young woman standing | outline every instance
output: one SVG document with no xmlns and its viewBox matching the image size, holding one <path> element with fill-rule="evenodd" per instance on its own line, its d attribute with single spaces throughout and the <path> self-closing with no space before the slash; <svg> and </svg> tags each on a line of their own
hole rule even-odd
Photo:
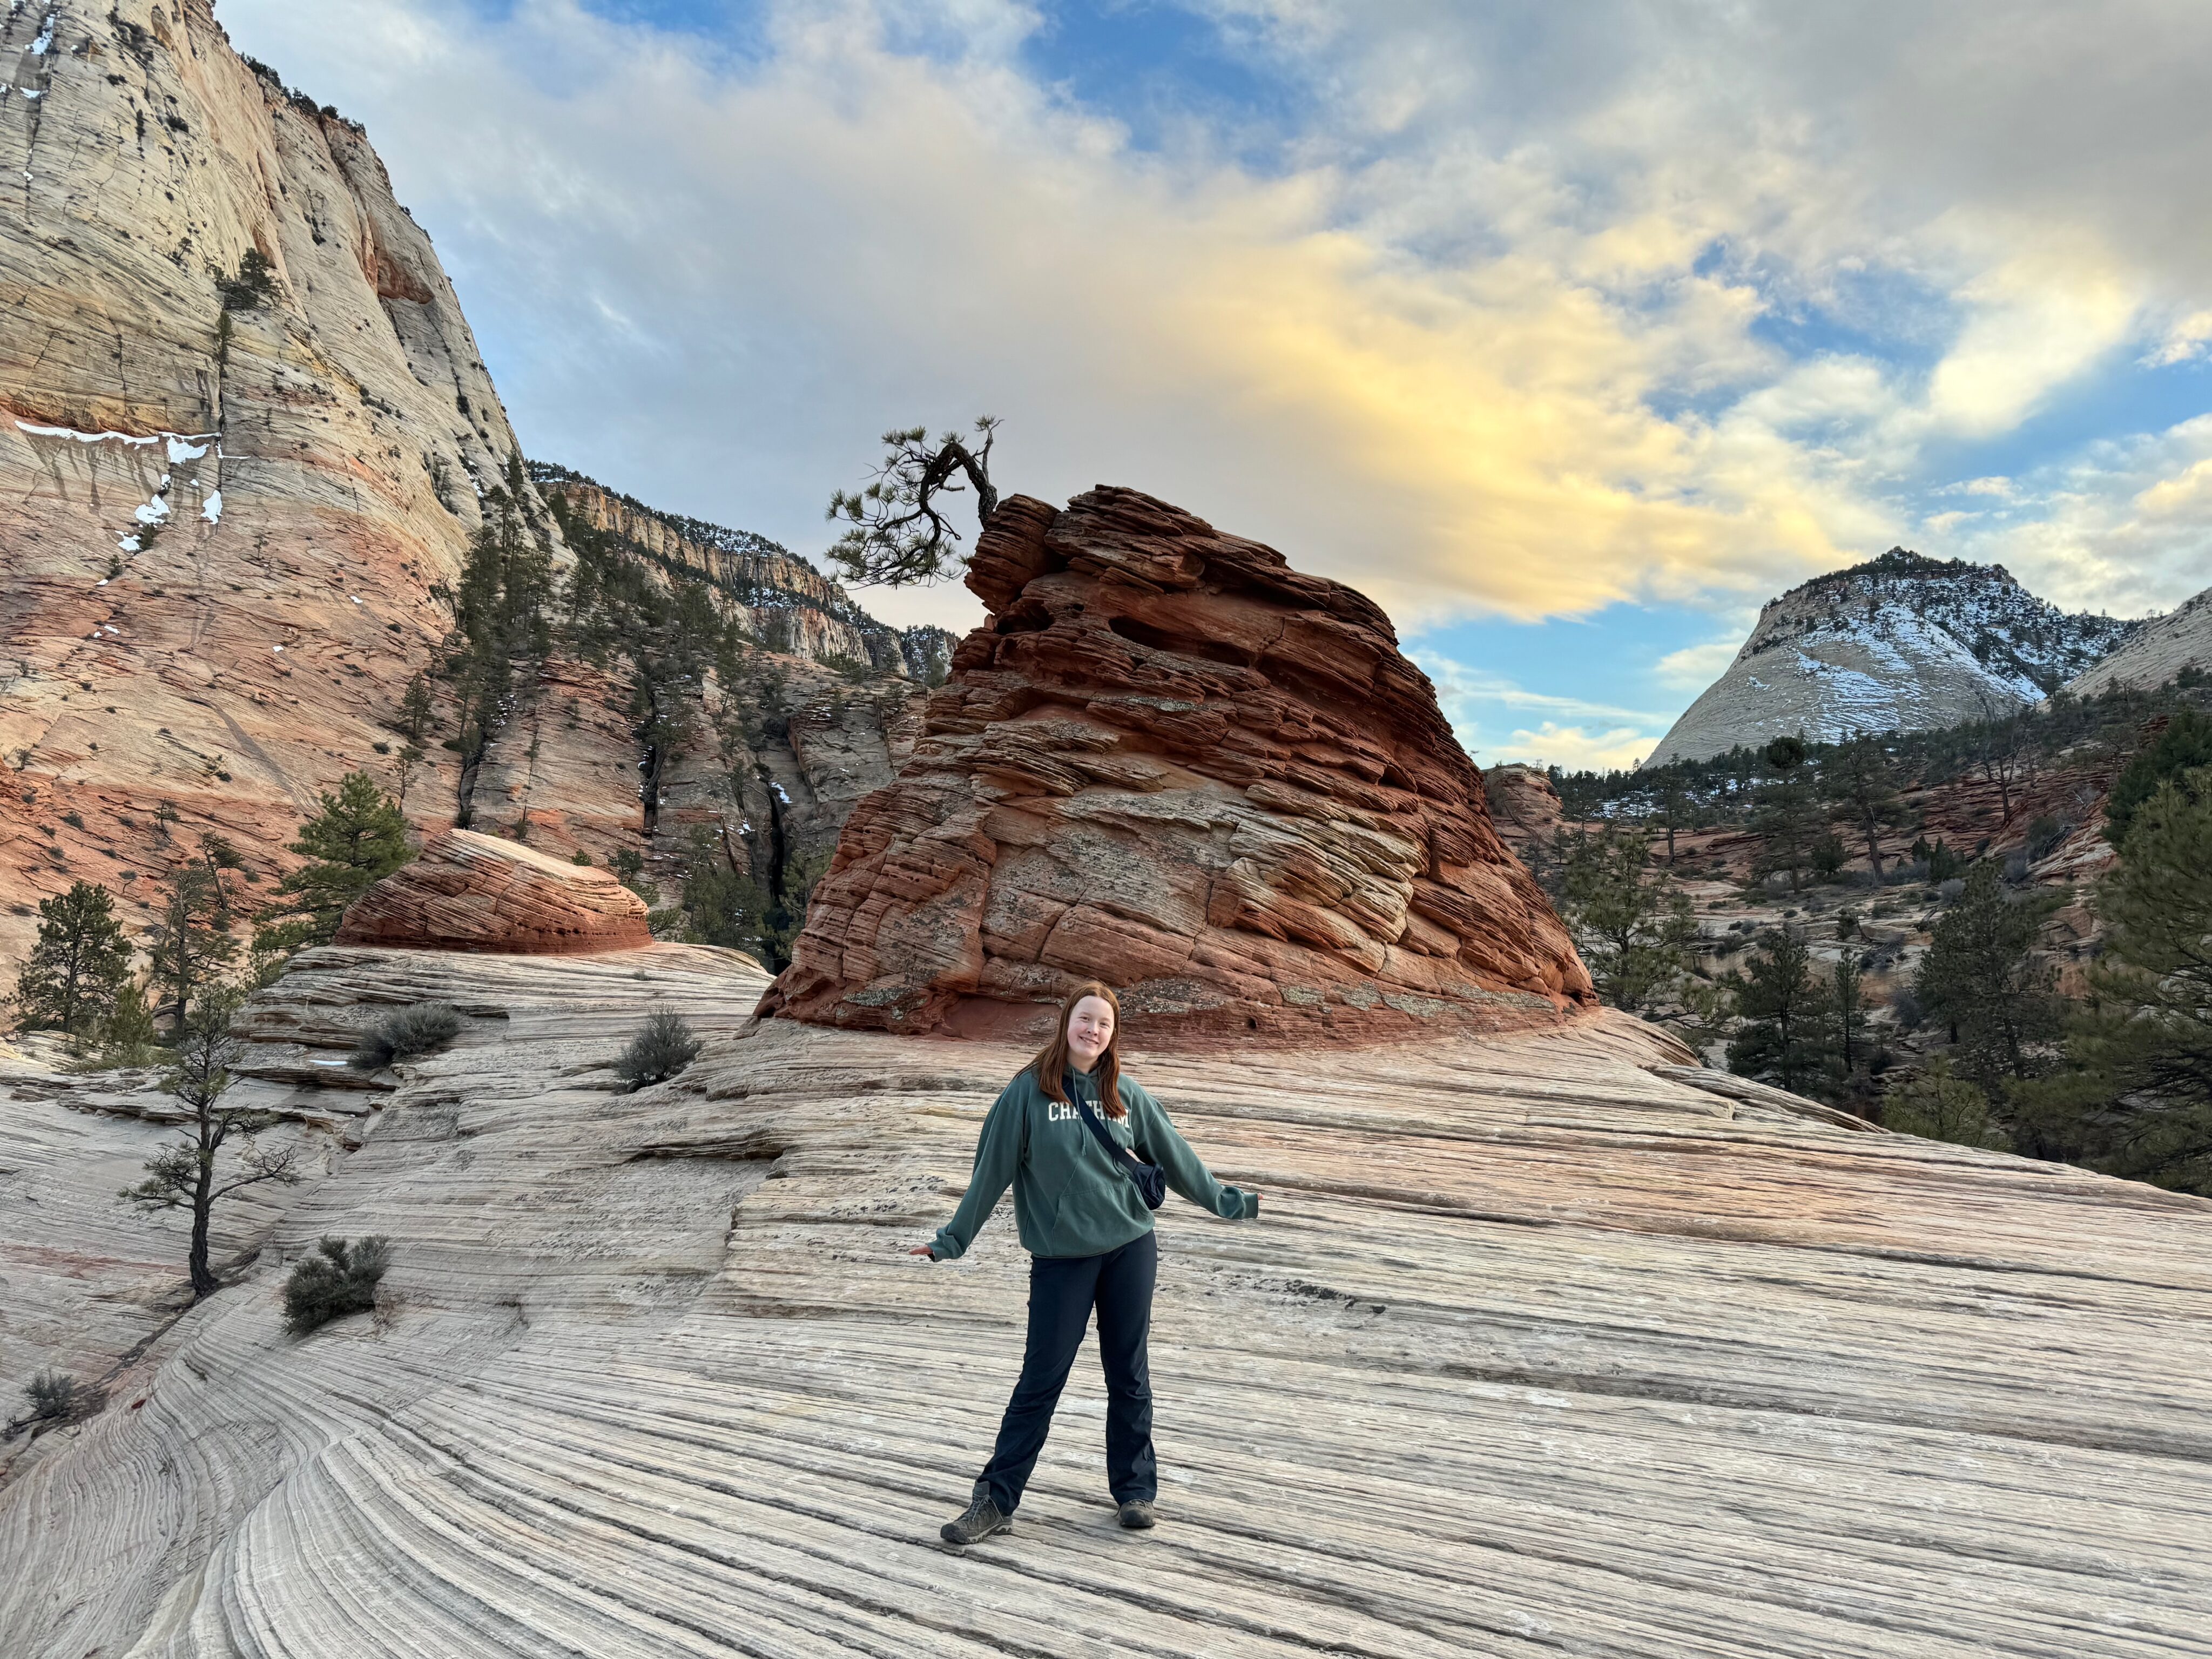
<svg viewBox="0 0 2212 1659">
<path fill-rule="evenodd" d="M 945 1540 L 964 1546 L 1009 1528 L 1094 1307 L 1109 1395 L 1106 1444 L 1109 1484 L 1123 1528 L 1152 1528 L 1158 1490 L 1146 1343 L 1158 1255 L 1152 1214 L 1164 1185 L 1225 1219 L 1255 1218 L 1260 1194 L 1218 1184 L 1181 1137 L 1156 1099 L 1121 1073 L 1116 1048 L 1119 1002 L 1109 987 L 1093 981 L 1077 988 L 1063 1006 L 1056 1035 L 995 1102 L 981 1129 L 970 1183 L 952 1219 L 915 1254 L 943 1261 L 963 1255 L 1007 1187 L 1013 1186 L 1018 1237 L 1032 1255 L 1026 1346 L 1020 1377 L 1006 1407 L 993 1456 L 975 1485 L 970 1508 L 940 1530 Z"/>
</svg>

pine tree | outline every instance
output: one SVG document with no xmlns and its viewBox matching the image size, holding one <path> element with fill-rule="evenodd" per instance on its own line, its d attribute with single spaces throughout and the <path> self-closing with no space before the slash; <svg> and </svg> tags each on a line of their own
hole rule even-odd
<svg viewBox="0 0 2212 1659">
<path fill-rule="evenodd" d="M 419 670 L 410 681 L 404 694 L 398 716 L 398 728 L 411 744 L 420 745 L 431 727 L 434 716 L 434 706 L 426 677 Z"/>
<path fill-rule="evenodd" d="M 240 943 L 231 933 L 228 905 L 209 868 L 195 862 L 175 871 L 155 928 L 151 955 L 155 981 L 169 994 L 175 1029 L 183 1029 L 189 1018 L 192 999 L 236 957 Z"/>
<path fill-rule="evenodd" d="M 1736 983 L 1736 1012 L 1743 1024 L 1727 1050 L 1730 1071 L 1772 1082 L 1796 1092 L 1818 1074 L 1826 1053 L 1822 1023 L 1824 1000 L 1803 932 L 1786 925 L 1762 939 L 1762 952 Z"/>
<path fill-rule="evenodd" d="M 121 924 L 113 915 L 112 896 L 103 886 L 79 880 L 64 894 L 40 901 L 37 940 L 19 974 L 14 997 L 18 1016 L 26 1025 L 56 1029 L 75 1036 L 88 1032 L 112 1008 L 118 990 L 128 976 L 131 951 Z"/>
<path fill-rule="evenodd" d="M 1561 838 L 1561 910 L 1601 997 L 1614 1006 L 1637 1012 L 1674 988 L 1687 970 L 1697 933 L 1686 896 L 1670 889 L 1662 875 L 1647 879 L 1648 847 L 1641 832 L 1609 828 L 1590 834 L 1571 833 Z"/>
<path fill-rule="evenodd" d="M 1924 1070 L 1903 1081 L 1884 1100 L 1881 1115 L 1882 1126 L 1897 1132 L 1962 1145 L 2002 1149 L 2008 1139 L 1991 1116 L 1988 1095 L 1972 1083 L 1955 1075 L 1948 1058 L 1938 1057 Z"/>
<path fill-rule="evenodd" d="M 2116 847 L 2123 846 L 2131 828 L 2135 812 L 2167 781 L 2193 769 L 2212 765 L 2212 717 L 2185 707 L 2176 710 L 2156 736 L 2136 754 L 2115 781 L 2106 802 L 2106 838 Z"/>
<path fill-rule="evenodd" d="M 1826 1084 L 1825 1097 L 1838 1103 L 1848 1103 L 1868 1097 L 1873 1046 L 1868 1035 L 1868 1012 L 1863 998 L 1863 973 L 1856 959 L 1846 951 L 1820 984 L 1819 1013 L 1823 1025 L 1820 1036 Z"/>
<path fill-rule="evenodd" d="M 94 1069 L 149 1065 L 157 1054 L 158 1033 L 143 991 L 134 979 L 126 979 L 116 995 L 113 1006 L 97 1029 L 97 1047 L 93 1063 Z"/>
<path fill-rule="evenodd" d="M 685 937 L 693 942 L 763 952 L 770 902 L 750 876 L 735 868 L 721 838 L 708 825 L 693 825 L 684 846 L 682 905 L 686 921 Z M 618 854 L 617 868 L 631 867 Z"/>
<path fill-rule="evenodd" d="M 406 824 L 396 805 L 365 770 L 345 774 L 336 794 L 319 793 L 319 812 L 306 823 L 289 850 L 308 860 L 283 878 L 276 888 L 276 899 L 256 918 L 262 925 L 253 944 L 257 955 L 277 957 L 333 939 L 345 909 L 375 882 L 409 862 L 413 855 L 406 842 Z"/>
<path fill-rule="evenodd" d="M 506 486 L 486 492 L 484 520 L 473 538 L 453 603 L 456 623 L 446 643 L 441 671 L 454 688 L 459 730 L 453 744 L 461 757 L 462 772 L 457 824 L 465 828 L 471 821 L 474 780 L 486 751 L 510 714 L 515 663 L 542 659 L 550 647 L 550 607 L 555 585 L 548 548 L 522 514 L 523 483 L 518 463 L 511 461 Z"/>
<path fill-rule="evenodd" d="M 2007 900 L 1996 864 L 1984 860 L 1970 869 L 1960 897 L 1937 922 L 1918 972 L 1915 988 L 1926 1007 L 1951 1028 L 1961 1071 L 1991 1096 L 2000 1095 L 2007 1082 L 2024 1081 L 2042 1067 L 2044 1048 L 2058 1034 L 2061 1006 L 2055 994 L 2055 970 L 2033 951 L 2045 906 Z"/>
<path fill-rule="evenodd" d="M 244 872 L 244 860 L 230 840 L 212 831 L 202 833 L 198 840 L 201 862 L 207 873 L 222 926 L 228 930 L 234 919 L 234 901 L 229 884 L 223 879 L 226 872 Z"/>
<path fill-rule="evenodd" d="M 147 1208 L 189 1207 L 192 1215 L 187 1266 L 196 1302 L 220 1288 L 210 1260 L 211 1210 L 216 1200 L 246 1187 L 270 1181 L 288 1184 L 299 1180 L 293 1151 L 266 1152 L 252 1138 L 277 1121 L 273 1116 L 222 1103 L 234 1080 L 229 1069 L 241 1046 L 227 1030 L 235 1004 L 235 994 L 218 994 L 204 1000 L 181 1024 L 175 1048 L 175 1065 L 161 1082 L 190 1111 L 181 1139 L 162 1148 L 146 1164 L 147 1178 L 119 1196 Z M 219 1154 L 234 1136 L 242 1144 L 226 1179 Z"/>
<path fill-rule="evenodd" d="M 1664 772 L 1661 781 L 1657 820 L 1666 837 L 1666 861 L 1670 871 L 1675 864 L 1678 831 L 1698 827 L 1702 817 L 1696 800 L 1686 787 L 1680 771 L 1669 767 Z"/>
<path fill-rule="evenodd" d="M 887 453 L 874 481 L 860 492 L 836 492 L 827 517 L 849 526 L 828 553 L 851 580 L 863 584 L 927 581 L 966 562 L 958 547 L 959 533 L 945 511 L 945 496 L 973 488 L 979 526 L 987 528 L 1000 499 L 989 476 L 989 461 L 998 420 L 987 415 L 973 423 L 982 441 L 972 447 L 956 433 L 944 433 L 933 447 L 923 427 L 890 432 L 883 436 Z"/>
<path fill-rule="evenodd" d="M 1866 1012 L 1863 995 L 1863 974 L 1856 960 L 1847 952 L 1835 963 L 1828 988 L 1828 1010 L 1831 1018 L 1830 1047 L 1847 1078 L 1866 1060 Z"/>
<path fill-rule="evenodd" d="M 1765 751 L 1765 763 L 1772 769 L 1771 781 L 1763 790 L 1750 827 L 1762 844 L 1754 872 L 1760 877 L 1775 872 L 1788 872 L 1793 891 L 1800 885 L 1802 874 L 1812 864 L 1823 825 L 1807 768 L 1807 750 L 1801 738 L 1788 737 L 1776 739 Z"/>
<path fill-rule="evenodd" d="M 1902 826 L 1908 817 L 1899 791 L 1895 769 L 1879 740 L 1862 738 L 1845 745 L 1829 757 L 1821 771 L 1821 787 L 1839 822 L 1863 844 L 1876 880 L 1882 877 L 1882 841 L 1886 834 Z"/>
<path fill-rule="evenodd" d="M 2033 1100 L 2039 1127 L 2052 1115 L 2063 1118 L 2055 1139 L 2113 1172 L 2184 1191 L 2212 1195 L 2212 769 L 2197 769 L 2169 778 L 2131 808 L 2119 863 L 2100 884 L 2098 908 L 2109 929 L 2105 956 L 2090 974 L 2091 1003 L 2075 1016 L 2069 1035 L 2067 1073 L 2051 1080 Z"/>
</svg>

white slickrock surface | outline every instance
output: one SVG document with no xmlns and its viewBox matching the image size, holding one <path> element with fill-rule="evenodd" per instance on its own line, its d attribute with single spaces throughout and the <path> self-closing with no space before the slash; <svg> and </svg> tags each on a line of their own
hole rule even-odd
<svg viewBox="0 0 2212 1659">
<path fill-rule="evenodd" d="M 247 1087 L 313 1115 L 332 1172 L 228 1238 L 252 1275 L 160 1334 L 91 1423 L 22 1442 L 0 1495 L 0 1653 L 16 1656 L 1294 1655 L 2171 1656 L 2203 1653 L 2212 1623 L 2211 1206 L 2065 1170 L 1796 1118 L 1769 1097 L 1735 1103 L 1642 1070 L 1671 1055 L 1630 1024 L 1385 1052 L 1131 1059 L 1218 1172 L 1267 1193 L 1261 1221 L 1232 1227 L 1170 1200 L 1153 1347 L 1164 1522 L 1148 1536 L 1117 1533 L 1101 1474 L 1102 1389 L 1087 1346 L 1015 1533 L 960 1556 L 933 1541 L 983 1459 L 1018 1360 L 1026 1265 L 1003 1213 L 959 1265 L 907 1257 L 962 1190 L 981 1113 L 1022 1057 L 994 1048 L 743 1024 L 761 980 L 725 953 L 668 947 L 568 962 L 325 951 L 254 1017 L 280 1063 Z M 9 1386 L 39 1343 L 116 1357 L 159 1324 L 102 1310 L 182 1247 L 95 1203 L 152 1138 L 143 1121 L 70 1110 L 20 1067 L 1 1073 Z M 432 994 L 473 1011 L 462 1041 L 372 1092 L 290 1083 L 380 1002 Z M 293 1342 L 279 1328 L 282 1265 L 328 1231 L 393 1238 L 386 1309 Z M 712 1039 L 682 1079 L 635 1096 L 614 1093 L 607 1061 L 652 1003 L 683 1008 Z"/>
</svg>

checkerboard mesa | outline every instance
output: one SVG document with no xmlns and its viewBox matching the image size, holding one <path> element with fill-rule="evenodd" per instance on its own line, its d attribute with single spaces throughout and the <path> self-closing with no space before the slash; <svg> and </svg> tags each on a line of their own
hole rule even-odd
<svg viewBox="0 0 2212 1659">
<path fill-rule="evenodd" d="M 1401 654 L 1385 613 L 1352 588 L 1293 570 L 1280 554 L 1130 489 L 1097 488 L 1060 510 L 1024 496 L 1003 503 L 978 544 L 967 580 L 992 613 L 955 651 L 951 681 L 929 702 L 925 736 L 895 781 L 858 804 L 765 1013 L 859 1029 L 977 1035 L 1025 1032 L 1076 981 L 1114 981 L 1148 1041 L 1256 1034 L 1323 1041 L 1551 1023 L 1595 1000 L 1588 975 L 1541 892 L 1492 830 L 1479 772 L 1455 741 L 1427 678 Z"/>
</svg>

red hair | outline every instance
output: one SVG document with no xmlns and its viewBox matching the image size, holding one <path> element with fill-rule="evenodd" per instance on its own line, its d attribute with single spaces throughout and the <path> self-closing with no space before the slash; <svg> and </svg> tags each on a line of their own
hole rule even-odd
<svg viewBox="0 0 2212 1659">
<path fill-rule="evenodd" d="M 1114 1033 L 1091 1070 L 1097 1081 L 1101 1109 L 1109 1119 L 1121 1119 L 1127 1114 L 1118 1094 L 1119 1067 L 1117 1048 L 1121 1025 L 1120 1004 L 1115 992 L 1103 983 L 1093 981 L 1074 987 L 1061 1006 L 1054 1035 L 1034 1059 L 1030 1068 L 1039 1086 L 1049 1099 L 1070 1104 L 1061 1079 L 1070 1063 L 1067 1029 L 1078 1004 L 1088 996 L 1100 999 L 1114 1012 Z"/>
</svg>

